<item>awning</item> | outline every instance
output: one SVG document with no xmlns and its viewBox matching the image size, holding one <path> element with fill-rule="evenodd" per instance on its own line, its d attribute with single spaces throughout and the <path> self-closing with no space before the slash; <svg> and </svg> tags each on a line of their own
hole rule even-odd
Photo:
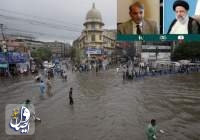
<svg viewBox="0 0 200 140">
<path fill-rule="evenodd" d="M 7 68 L 8 66 L 8 64 L 0 64 L 0 68 Z"/>
</svg>

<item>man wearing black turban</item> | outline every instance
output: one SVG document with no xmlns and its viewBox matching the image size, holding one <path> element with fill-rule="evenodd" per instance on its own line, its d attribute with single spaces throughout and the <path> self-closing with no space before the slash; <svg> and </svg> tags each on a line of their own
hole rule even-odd
<svg viewBox="0 0 200 140">
<path fill-rule="evenodd" d="M 176 0 L 173 5 L 173 10 L 175 11 L 176 15 L 176 19 L 173 20 L 169 28 L 168 33 L 169 34 L 199 34 L 200 32 L 200 26 L 198 22 L 199 21 L 197 21 L 193 18 L 188 16 L 189 5 L 186 1 L 182 0 Z"/>
</svg>

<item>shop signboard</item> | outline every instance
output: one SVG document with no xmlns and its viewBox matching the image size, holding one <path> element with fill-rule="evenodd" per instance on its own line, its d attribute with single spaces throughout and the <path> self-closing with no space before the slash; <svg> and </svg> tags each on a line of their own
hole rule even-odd
<svg viewBox="0 0 200 140">
<path fill-rule="evenodd" d="M 0 52 L 0 64 L 4 63 L 8 63 L 7 62 L 6 56 L 4 52 Z"/>
<path fill-rule="evenodd" d="M 102 54 L 102 50 L 99 48 L 90 48 L 86 49 L 86 54 L 89 55 L 94 54 L 92 55 L 98 54 Z"/>
<path fill-rule="evenodd" d="M 25 54 L 17 52 L 8 52 L 8 59 L 9 63 L 25 63 L 27 59 L 27 56 Z"/>
<path fill-rule="evenodd" d="M 0 64 L 0 68 L 7 68 L 8 66 L 8 64 Z"/>
</svg>

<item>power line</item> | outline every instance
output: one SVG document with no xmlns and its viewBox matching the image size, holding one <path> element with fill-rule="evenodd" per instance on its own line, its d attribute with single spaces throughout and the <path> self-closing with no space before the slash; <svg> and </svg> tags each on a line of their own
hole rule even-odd
<svg viewBox="0 0 200 140">
<path fill-rule="evenodd" d="M 58 25 L 57 23 L 57 25 L 49 23 L 36 20 L 30 19 L 26 19 L 17 17 L 4 15 L 0 15 L 0 17 L 1 17 L 8 20 L 13 20 L 22 22 L 26 22 L 32 25 L 41 25 L 47 27 L 47 26 L 51 28 L 62 30 L 66 30 L 72 32 L 76 32 L 80 33 L 81 31 L 79 29 L 75 29 L 68 26 L 62 25 Z"/>
<path fill-rule="evenodd" d="M 77 38 L 80 34 L 82 30 L 81 26 L 77 24 L 66 23 L 66 22 L 61 21 L 49 18 L 36 16 L 25 14 L 18 12 L 12 11 L 10 10 L 0 9 L 1 12 L 0 17 L 6 21 L 6 19 L 9 23 L 11 20 L 17 22 L 28 23 L 29 25 L 36 26 L 44 26 L 45 28 L 49 28 L 59 30 L 63 30 L 75 33 L 78 35 L 71 34 L 73 33 L 67 34 L 66 35 L 66 36 L 52 34 L 41 32 L 36 32 L 24 30 L 22 30 L 14 28 L 4 28 L 7 30 L 11 32 L 12 31 L 17 32 L 24 33 L 29 36 L 34 34 L 35 37 L 36 35 L 43 36 L 48 36 L 66 38 Z M 52 22 L 47 22 L 47 21 L 51 21 Z M 16 15 L 11 15 L 14 14 Z M 57 23 L 54 22 L 56 21 Z M 65 24 L 67 25 L 62 25 Z M 9 24 L 8 22 L 7 24 Z M 55 23 L 52 23 L 53 22 Z M 5 26 L 5 23 L 4 24 Z"/>
<path fill-rule="evenodd" d="M 34 34 L 42 36 L 47 36 L 56 37 L 65 38 L 69 37 L 67 38 L 71 37 L 73 38 L 76 37 L 78 36 L 71 36 L 73 35 L 69 36 L 66 34 L 66 36 L 62 35 L 64 36 L 52 34 L 39 32 L 35 32 L 31 31 L 23 30 L 12 28 L 4 28 L 4 29 L 12 31 L 15 31 L 23 33 L 30 34 L 27 36 L 32 36 Z"/>
<path fill-rule="evenodd" d="M 29 17 L 31 17 L 35 19 L 36 18 L 40 19 L 41 21 L 41 19 L 44 20 L 44 19 L 53 22 L 51 21 L 55 22 L 55 21 L 59 23 L 66 24 L 64 25 L 68 24 L 67 25 L 79 27 L 80 25 L 81 24 L 77 24 L 61 21 L 56 19 L 44 17 L 36 16 L 22 13 L 10 10 L 2 9 L 0 7 L 0 11 L 1 11 L 13 14 L 21 15 L 27 17 L 31 18 Z"/>
</svg>

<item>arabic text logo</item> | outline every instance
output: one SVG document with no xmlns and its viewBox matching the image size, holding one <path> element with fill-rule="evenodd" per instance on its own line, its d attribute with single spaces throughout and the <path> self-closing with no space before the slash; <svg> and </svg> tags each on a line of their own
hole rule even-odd
<svg viewBox="0 0 200 140">
<path fill-rule="evenodd" d="M 19 131 L 23 134 L 27 134 L 29 132 L 29 128 L 30 122 L 29 123 L 30 116 L 30 112 L 27 108 L 22 106 L 20 110 L 19 108 L 13 110 L 13 112 L 9 125 L 10 123 L 10 127 L 14 129 L 15 131 Z"/>
</svg>

